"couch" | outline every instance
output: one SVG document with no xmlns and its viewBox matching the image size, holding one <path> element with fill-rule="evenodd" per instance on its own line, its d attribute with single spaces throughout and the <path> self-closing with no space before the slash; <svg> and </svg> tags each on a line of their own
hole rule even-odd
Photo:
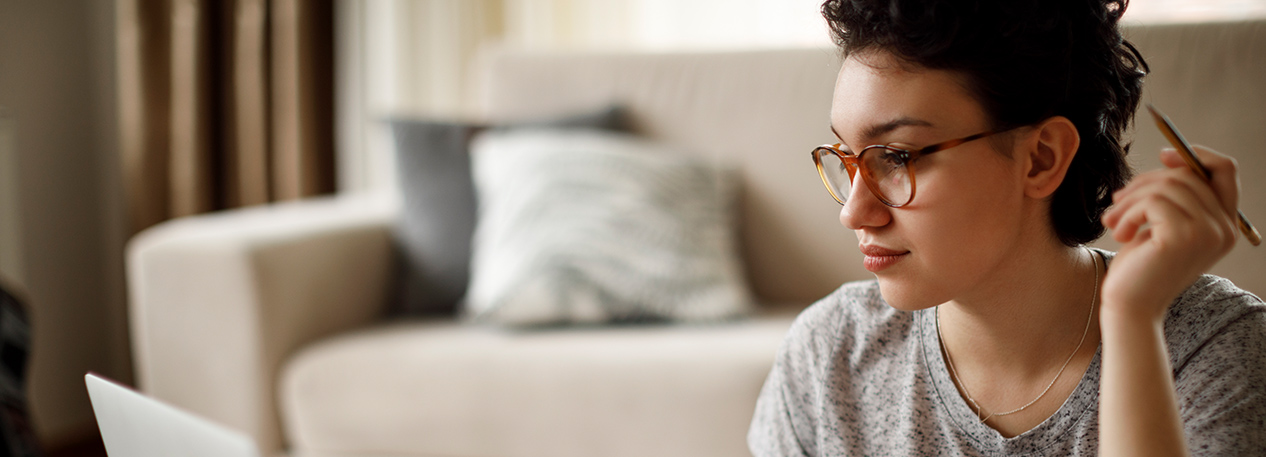
<svg viewBox="0 0 1266 457">
<path fill-rule="evenodd" d="M 640 325 L 519 331 L 467 324 L 454 317 L 384 319 L 384 306 L 393 276 L 393 222 L 401 210 L 392 198 L 349 195 L 175 219 L 143 232 L 131 242 L 127 256 L 132 336 L 139 388 L 154 396 L 251 434 L 269 455 L 283 452 L 306 457 L 395 456 L 745 456 L 745 434 L 757 394 L 787 327 L 798 311 L 846 281 L 867 279 L 852 235 L 837 223 L 838 206 L 825 192 L 808 155 L 812 146 L 831 141 L 827 117 L 839 58 L 832 48 L 695 53 L 558 53 L 496 50 L 481 60 L 479 99 L 487 120 L 506 121 L 544 117 L 616 103 L 628 108 L 635 132 L 738 170 L 741 183 L 740 247 L 748 283 L 761 305 L 750 319 L 711 325 Z M 1127 32 L 1152 66 L 1144 98 L 1167 113 L 1189 139 L 1234 154 L 1241 167 L 1243 213 L 1259 224 L 1266 224 L 1266 126 L 1266 22 L 1260 21 L 1133 26 Z M 1213 271 L 1258 294 L 1266 290 L 1266 251 L 1241 242 Z M 1132 159 L 1138 168 L 1154 168 L 1163 139 L 1147 119 L 1139 116 Z"/>
</svg>

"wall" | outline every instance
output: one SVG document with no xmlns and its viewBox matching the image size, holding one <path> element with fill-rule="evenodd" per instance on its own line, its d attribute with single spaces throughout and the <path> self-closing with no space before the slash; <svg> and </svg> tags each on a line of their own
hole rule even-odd
<svg viewBox="0 0 1266 457">
<path fill-rule="evenodd" d="M 18 180 L 16 152 L 13 146 L 13 133 L 12 124 L 4 107 L 0 105 L 0 283 L 9 284 L 21 284 L 25 282 L 22 276 L 21 237 L 20 220 L 18 216 L 20 209 L 17 191 L 17 178 Z"/>
<path fill-rule="evenodd" d="M 6 192 L 16 192 L 17 214 L 0 214 L 4 220 L 16 220 L 20 249 L 16 266 L 21 271 L 5 275 L 22 278 L 33 326 L 33 352 L 29 370 L 29 398 L 37 434 L 53 448 L 96 432 L 82 377 L 86 371 L 96 371 L 129 383 L 131 370 L 127 342 L 122 262 L 123 226 L 115 134 L 113 1 L 70 1 L 0 0 L 0 104 L 7 111 L 12 127 L 12 164 L 16 172 L 0 173 L 0 177 L 17 180 L 0 186 Z"/>
</svg>

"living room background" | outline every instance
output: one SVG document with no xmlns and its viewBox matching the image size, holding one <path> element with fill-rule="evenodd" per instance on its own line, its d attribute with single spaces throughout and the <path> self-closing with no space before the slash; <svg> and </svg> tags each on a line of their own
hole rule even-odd
<svg viewBox="0 0 1266 457">
<path fill-rule="evenodd" d="M 55 447 L 83 437 L 94 425 L 80 376 L 88 369 L 127 380 L 131 373 L 123 263 L 126 230 L 117 160 L 116 30 L 114 1 L 46 2 L 0 0 L 0 193 L 0 273 L 25 287 L 38 325 L 30 377 L 35 387 L 30 399 L 40 437 Z M 544 48 L 633 48 L 663 50 L 810 46 L 830 51 L 826 33 L 817 15 L 817 0 L 338 0 L 338 176 L 340 192 L 395 189 L 390 138 L 380 122 L 386 116 L 406 113 L 429 116 L 473 116 L 473 105 L 464 76 L 477 48 L 491 44 Z M 1213 21 L 1266 15 L 1266 0 L 1132 0 L 1127 22 Z"/>
<path fill-rule="evenodd" d="M 479 49 L 490 46 L 543 49 L 633 49 L 670 52 L 674 51 L 804 47 L 830 48 L 830 38 L 818 12 L 819 0 L 346 0 L 339 2 L 337 83 L 338 103 L 338 183 L 341 191 L 389 191 L 395 188 L 394 165 L 390 133 L 383 120 L 389 116 L 407 115 L 431 118 L 470 118 L 477 115 L 469 77 Z M 1266 15 L 1266 0 L 1132 0 L 1128 9 L 1125 23 L 1191 22 L 1228 20 Z"/>
</svg>

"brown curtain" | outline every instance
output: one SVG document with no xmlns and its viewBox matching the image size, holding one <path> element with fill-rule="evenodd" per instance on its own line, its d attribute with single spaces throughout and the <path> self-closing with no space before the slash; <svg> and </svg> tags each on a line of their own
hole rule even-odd
<svg viewBox="0 0 1266 457">
<path fill-rule="evenodd" d="M 328 193 L 334 191 L 333 124 L 333 0 L 117 0 L 118 85 L 123 173 L 132 228 L 137 231 L 169 218 Z"/>
</svg>

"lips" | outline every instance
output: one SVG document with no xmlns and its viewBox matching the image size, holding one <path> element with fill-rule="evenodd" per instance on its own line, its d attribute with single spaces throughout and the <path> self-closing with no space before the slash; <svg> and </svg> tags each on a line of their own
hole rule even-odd
<svg viewBox="0 0 1266 457">
<path fill-rule="evenodd" d="M 903 251 L 895 250 L 874 245 L 862 245 L 858 247 L 865 257 L 863 264 L 864 268 L 873 273 L 876 273 L 888 268 L 905 258 L 909 251 Z"/>
</svg>

